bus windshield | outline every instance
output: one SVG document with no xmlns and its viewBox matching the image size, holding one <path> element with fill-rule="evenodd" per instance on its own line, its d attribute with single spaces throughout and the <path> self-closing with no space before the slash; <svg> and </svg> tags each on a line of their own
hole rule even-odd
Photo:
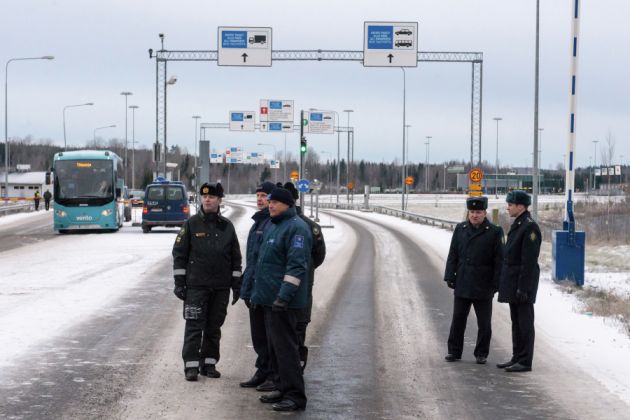
<svg viewBox="0 0 630 420">
<path fill-rule="evenodd" d="M 110 202 L 114 199 L 113 168 L 113 163 L 109 160 L 91 160 L 64 160 L 56 161 L 55 166 L 55 181 L 54 185 L 55 201 L 63 205 L 85 203 L 93 205 L 101 205 Z"/>
</svg>

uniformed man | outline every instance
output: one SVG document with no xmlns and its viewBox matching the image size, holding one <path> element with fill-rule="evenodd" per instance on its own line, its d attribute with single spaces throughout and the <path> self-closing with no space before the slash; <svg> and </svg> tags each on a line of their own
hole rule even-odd
<svg viewBox="0 0 630 420">
<path fill-rule="evenodd" d="M 256 387 L 260 391 L 271 391 L 275 389 L 271 376 L 271 371 L 263 306 L 251 305 L 250 300 L 255 281 L 255 267 L 261 242 L 264 232 L 270 227 L 270 220 L 268 195 L 276 186 L 270 182 L 265 182 L 256 188 L 256 203 L 258 211 L 251 217 L 254 221 L 248 235 L 246 254 L 246 267 L 244 271 L 240 297 L 243 299 L 249 310 L 251 335 L 253 347 L 257 355 L 255 365 L 256 371 L 252 378 L 239 384 L 242 387 L 249 388 Z"/>
<path fill-rule="evenodd" d="M 489 222 L 486 216 L 488 202 L 487 197 L 471 197 L 466 200 L 467 211 L 467 220 L 457 225 L 453 234 L 446 265 L 444 280 L 450 288 L 454 289 L 453 317 L 447 344 L 448 350 L 445 360 L 451 362 L 461 359 L 463 350 L 465 329 L 471 306 L 473 306 L 477 318 L 478 332 L 474 354 L 477 364 L 485 364 L 489 353 L 491 334 L 492 303 L 494 294 L 498 289 L 502 261 L 503 229 Z"/>
<path fill-rule="evenodd" d="M 37 189 L 34 193 L 34 201 L 35 211 L 38 211 L 41 197 L 40 193 Z"/>
<path fill-rule="evenodd" d="M 308 358 L 308 348 L 305 344 L 306 336 L 306 330 L 311 320 L 313 297 L 312 292 L 313 290 L 315 269 L 319 267 L 323 262 L 325 258 L 326 252 L 325 242 L 321 228 L 318 224 L 303 214 L 301 207 L 296 205 L 296 211 L 300 218 L 307 223 L 312 234 L 312 242 L 311 257 L 309 262 L 308 281 L 308 302 L 307 307 L 299 313 L 296 327 L 298 336 L 299 345 L 300 361 L 303 372 L 306 366 Z M 292 182 L 287 182 L 283 187 L 291 192 L 296 203 L 299 198 L 299 193 L 295 186 Z"/>
<path fill-rule="evenodd" d="M 534 303 L 535 303 L 540 271 L 538 263 L 538 259 L 541 243 L 541 232 L 536 222 L 531 217 L 527 207 L 531 204 L 531 198 L 525 191 L 515 190 L 506 194 L 507 210 L 510 216 L 516 218 L 510 228 L 505 247 L 503 265 L 501 275 L 498 301 L 505 303 L 509 303 L 512 326 L 512 341 L 513 345 L 512 358 L 504 363 L 497 364 L 497 367 L 502 368 L 509 372 L 522 372 L 531 371 L 533 358 L 535 333 L 534 328 Z"/>
<path fill-rule="evenodd" d="M 50 203 L 52 196 L 50 190 L 46 190 L 43 195 L 45 203 L 45 210 L 48 211 L 50 207 Z"/>
<path fill-rule="evenodd" d="M 204 183 L 200 188 L 201 204 L 198 213 L 188 219 L 178 234 L 173 248 L 175 288 L 173 293 L 184 302 L 184 318 L 186 322 L 182 353 L 186 381 L 196 381 L 199 374 L 218 379 L 220 375 L 215 366 L 220 358 L 219 348 L 222 326 L 226 317 L 230 288 L 233 292 L 232 306 L 237 302 L 240 292 L 242 258 L 238 240 L 233 224 L 219 213 L 223 190 L 221 183 L 213 184 Z"/>
<path fill-rule="evenodd" d="M 308 270 L 312 243 L 310 230 L 304 221 L 296 215 L 292 193 L 283 188 L 274 188 L 269 197 L 269 208 L 272 226 L 263 234 L 263 241 L 260 248 L 255 273 L 256 279 L 250 303 L 263 306 L 272 371 L 278 378 L 278 389 L 260 397 L 261 402 L 273 404 L 272 408 L 277 411 L 293 411 L 305 408 L 307 400 L 299 357 L 296 325 L 299 312 L 306 307 L 308 299 Z"/>
</svg>

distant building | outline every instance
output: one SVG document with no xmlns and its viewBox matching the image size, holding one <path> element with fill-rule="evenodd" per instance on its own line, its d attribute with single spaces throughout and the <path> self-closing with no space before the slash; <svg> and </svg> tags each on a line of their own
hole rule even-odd
<svg viewBox="0 0 630 420">
<path fill-rule="evenodd" d="M 37 189 L 43 196 L 43 192 L 48 189 L 52 190 L 52 185 L 45 185 L 45 176 L 46 172 L 23 172 L 9 173 L 8 178 L 9 198 L 32 198 Z M 3 171 L 0 175 L 0 197 L 5 198 L 5 174 Z"/>
</svg>

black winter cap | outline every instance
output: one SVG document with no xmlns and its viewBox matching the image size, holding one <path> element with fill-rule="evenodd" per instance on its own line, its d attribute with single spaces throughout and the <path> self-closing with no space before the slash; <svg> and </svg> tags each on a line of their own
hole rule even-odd
<svg viewBox="0 0 630 420">
<path fill-rule="evenodd" d="M 487 197 L 469 197 L 466 201 L 466 205 L 468 210 L 486 210 L 488 206 L 488 201 Z"/>
<path fill-rule="evenodd" d="M 284 184 L 284 188 L 290 192 L 295 200 L 299 199 L 299 193 L 295 186 L 292 182 L 288 182 Z"/>
<path fill-rule="evenodd" d="M 295 203 L 294 199 L 292 195 L 289 191 L 284 188 L 276 187 L 272 191 L 268 198 L 269 201 L 278 201 L 288 205 L 288 206 L 292 207 Z"/>
<path fill-rule="evenodd" d="M 200 191 L 199 190 L 200 195 L 210 195 L 215 196 L 220 198 L 224 197 L 224 191 L 222 186 L 221 183 L 212 184 L 206 183 L 205 183 L 201 186 Z"/>
<path fill-rule="evenodd" d="M 520 190 L 514 190 L 507 193 L 506 200 L 507 203 L 520 204 L 527 206 L 531 205 L 531 196 L 524 191 Z"/>
<path fill-rule="evenodd" d="M 267 194 L 270 194 L 272 190 L 276 187 L 272 182 L 267 181 L 265 182 L 264 182 L 256 188 L 256 193 L 261 192 L 263 192 Z"/>
</svg>

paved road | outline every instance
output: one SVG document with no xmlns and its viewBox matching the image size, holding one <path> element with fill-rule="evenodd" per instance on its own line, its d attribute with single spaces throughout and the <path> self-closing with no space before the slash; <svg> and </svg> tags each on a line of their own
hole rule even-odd
<svg viewBox="0 0 630 420">
<path fill-rule="evenodd" d="M 501 304 L 495 307 L 493 342 L 489 365 L 476 365 L 472 356 L 475 334 L 474 315 L 469 321 L 463 362 L 449 363 L 443 362 L 453 297 L 441 280 L 443 262 L 422 244 L 387 223 L 356 214 L 334 213 L 347 229 L 347 248 L 330 255 L 316 275 L 316 311 L 309 331 L 310 359 L 305 378 L 309 400 L 307 411 L 295 414 L 301 418 L 392 418 L 469 418 L 473 419 L 502 418 L 521 419 L 628 418 L 628 407 L 606 392 L 600 385 L 579 371 L 568 358 L 556 354 L 545 336 L 538 340 L 535 370 L 527 374 L 508 374 L 493 366 L 510 355 L 509 316 Z M 183 328 L 180 303 L 171 295 L 171 260 L 166 257 L 129 296 L 114 303 L 102 316 L 89 320 L 24 358 L 14 367 L 4 371 L 0 393 L 7 398 L 0 402 L 0 417 L 27 418 L 245 418 L 275 418 L 279 415 L 257 401 L 258 392 L 239 388 L 237 383 L 252 375 L 254 355 L 250 345 L 248 315 L 242 303 L 229 308 L 222 339 L 221 380 L 203 378 L 195 384 L 184 381 L 180 356 Z M 230 218 L 236 220 L 250 215 L 253 209 L 238 206 Z M 239 237 L 245 238 L 248 222 L 239 226 Z"/>
<path fill-rule="evenodd" d="M 15 220 L 15 222 L 9 225 L 0 225 L 0 252 L 37 242 L 53 239 L 58 236 L 53 232 L 52 210 L 47 212 L 40 210 L 37 214 L 21 219 Z"/>
</svg>

